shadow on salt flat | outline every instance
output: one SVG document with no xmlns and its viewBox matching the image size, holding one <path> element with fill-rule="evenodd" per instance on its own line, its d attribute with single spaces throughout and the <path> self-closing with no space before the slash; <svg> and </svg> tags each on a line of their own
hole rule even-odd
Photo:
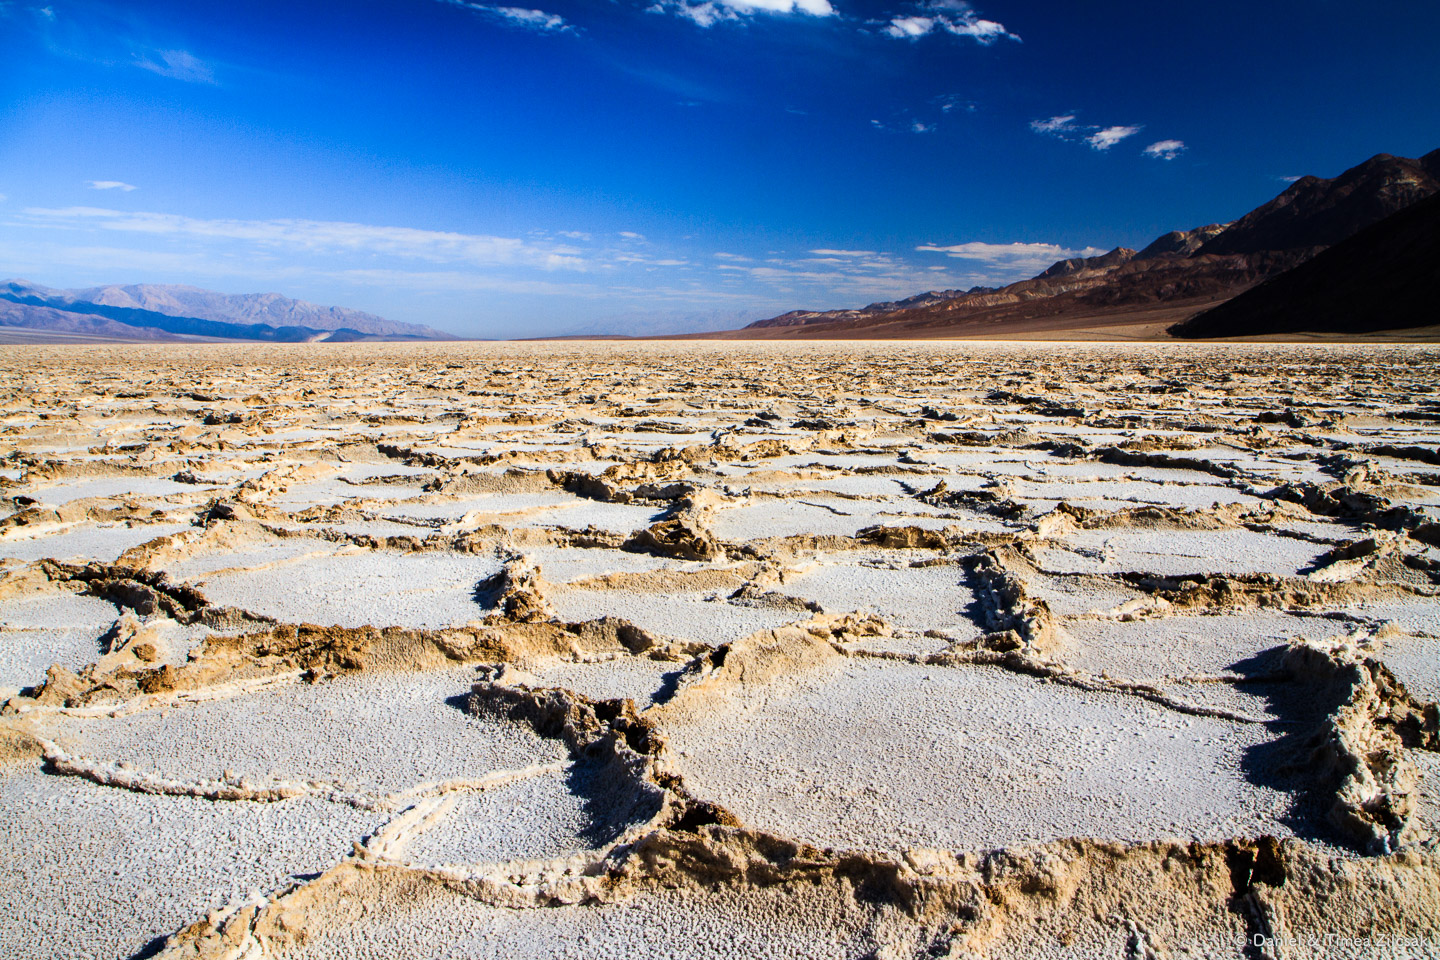
<svg viewBox="0 0 1440 960">
<path fill-rule="evenodd" d="M 549 860 L 603 847 L 618 838 L 627 827 L 647 821 L 659 811 L 659 791 L 638 792 L 632 785 L 609 777 L 591 761 L 569 763 L 563 771 L 543 774 L 480 793 L 459 797 L 440 823 L 419 835 L 401 854 L 409 862 L 427 866 Z"/>
</svg>

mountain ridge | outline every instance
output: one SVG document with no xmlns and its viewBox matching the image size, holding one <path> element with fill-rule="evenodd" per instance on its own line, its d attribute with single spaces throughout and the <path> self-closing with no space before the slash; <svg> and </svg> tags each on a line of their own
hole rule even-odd
<svg viewBox="0 0 1440 960">
<path fill-rule="evenodd" d="M 337 307 L 327 307 L 273 293 L 230 295 L 183 285 L 111 285 L 73 290 L 53 289 L 15 278 L 0 284 L 0 326 L 153 341 L 196 339 L 251 340 L 275 342 L 351 342 L 363 340 L 449 340 L 455 338 L 433 328 L 394 321 L 363 312 Z"/>
<path fill-rule="evenodd" d="M 1186 339 L 1320 332 L 1372 332 L 1440 325 L 1440 307 L 1435 303 L 1434 284 L 1440 273 L 1440 193 L 1436 193 L 1399 211 L 1332 246 L 1297 267 L 1254 286 L 1238 296 L 1170 328 L 1171 335 Z"/>
<path fill-rule="evenodd" d="M 949 333 L 997 334 L 1009 323 L 1060 322 L 1069 317 L 1101 322 L 1107 313 L 1126 314 L 1145 307 L 1170 312 L 1167 324 L 1183 319 L 1297 267 L 1333 245 L 1419 201 L 1440 192 L 1440 149 L 1414 159 L 1380 153 L 1332 178 L 1304 177 L 1238 220 L 1165 233 L 1137 252 L 1120 246 L 1098 257 L 1061 260 L 1032 278 L 994 289 L 927 292 L 889 305 L 873 304 L 858 310 L 796 311 L 753 323 L 729 336 L 945 336 Z"/>
</svg>

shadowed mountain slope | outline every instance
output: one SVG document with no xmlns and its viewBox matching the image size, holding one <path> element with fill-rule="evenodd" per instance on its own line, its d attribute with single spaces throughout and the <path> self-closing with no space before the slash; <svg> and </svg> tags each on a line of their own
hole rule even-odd
<svg viewBox="0 0 1440 960">
<path fill-rule="evenodd" d="M 1171 328 L 1172 335 L 1187 338 L 1226 337 L 1304 332 L 1361 333 L 1440 325 L 1440 302 L 1436 298 L 1440 279 L 1440 194 L 1435 194 L 1363 230 L 1289 271 L 1258 285 L 1240 296 Z"/>
</svg>

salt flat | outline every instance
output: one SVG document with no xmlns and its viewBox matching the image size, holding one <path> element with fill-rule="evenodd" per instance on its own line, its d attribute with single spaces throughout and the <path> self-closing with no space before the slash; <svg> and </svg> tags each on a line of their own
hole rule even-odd
<svg viewBox="0 0 1440 960">
<path fill-rule="evenodd" d="M 1440 716 L 1440 452 L 1440 351 L 1410 346 L 978 344 L 910 342 L 12 347 L 0 363 L 0 955 L 22 957 L 621 956 L 930 957 L 1245 956 L 1240 937 L 1301 931 L 1349 937 L 1426 936 L 1440 956 Z"/>
</svg>

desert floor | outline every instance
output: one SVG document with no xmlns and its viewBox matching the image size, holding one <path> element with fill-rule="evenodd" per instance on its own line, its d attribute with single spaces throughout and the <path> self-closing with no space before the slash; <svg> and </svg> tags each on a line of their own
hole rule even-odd
<svg viewBox="0 0 1440 960">
<path fill-rule="evenodd" d="M 9 347 L 0 357 L 0 955 L 17 958 L 235 957 L 1440 957 L 1440 528 L 1440 349 L 1419 346 L 941 343 L 689 343 Z"/>
</svg>

